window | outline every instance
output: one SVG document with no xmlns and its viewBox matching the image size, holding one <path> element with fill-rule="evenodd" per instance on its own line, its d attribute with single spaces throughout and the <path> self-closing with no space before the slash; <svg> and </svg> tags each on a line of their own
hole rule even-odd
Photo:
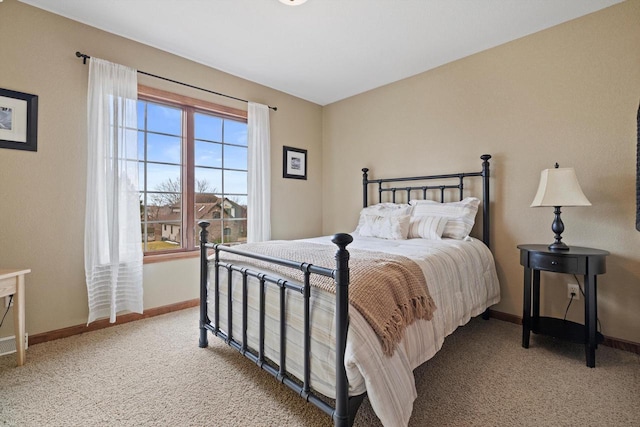
<svg viewBox="0 0 640 427">
<path fill-rule="evenodd" d="M 246 241 L 247 215 L 247 135 L 246 112 L 216 105 L 178 95 L 140 86 L 138 105 L 138 134 L 139 182 L 143 249 L 146 255 L 165 252 L 186 251 L 195 249 L 199 243 L 199 221 L 205 220 L 211 223 L 209 230 L 209 241 L 228 244 Z"/>
</svg>

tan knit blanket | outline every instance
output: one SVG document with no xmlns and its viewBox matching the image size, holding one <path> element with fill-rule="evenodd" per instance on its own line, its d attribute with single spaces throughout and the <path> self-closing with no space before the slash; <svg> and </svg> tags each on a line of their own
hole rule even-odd
<svg viewBox="0 0 640 427">
<path fill-rule="evenodd" d="M 387 356 L 392 356 L 397 345 L 403 337 L 405 328 L 417 319 L 431 320 L 436 306 L 428 291 L 423 272 L 415 262 L 403 256 L 371 251 L 349 249 L 350 256 L 349 265 L 350 274 L 349 295 L 350 304 L 360 312 L 380 339 L 383 351 Z M 336 269 L 335 254 L 338 248 L 334 246 L 307 242 L 287 241 L 271 241 L 260 243 L 251 243 L 233 248 L 250 253 L 256 253 L 272 257 L 307 263 L 331 269 Z M 234 263 L 239 263 L 256 267 L 260 270 L 271 270 L 286 278 L 304 283 L 304 275 L 301 271 L 221 251 L 219 260 Z M 335 281 L 331 278 L 312 273 L 310 283 L 314 286 L 335 294 Z"/>
</svg>

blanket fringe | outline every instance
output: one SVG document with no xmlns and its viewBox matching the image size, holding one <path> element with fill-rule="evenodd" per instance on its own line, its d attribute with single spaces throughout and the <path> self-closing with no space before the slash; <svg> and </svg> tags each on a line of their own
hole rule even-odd
<svg viewBox="0 0 640 427">
<path fill-rule="evenodd" d="M 384 354 L 390 357 L 394 354 L 397 344 L 401 341 L 404 336 L 404 329 L 411 324 L 417 319 L 431 320 L 436 307 L 432 297 L 420 297 L 412 298 L 407 304 L 399 305 L 385 326 L 380 336 L 382 349 Z"/>
</svg>

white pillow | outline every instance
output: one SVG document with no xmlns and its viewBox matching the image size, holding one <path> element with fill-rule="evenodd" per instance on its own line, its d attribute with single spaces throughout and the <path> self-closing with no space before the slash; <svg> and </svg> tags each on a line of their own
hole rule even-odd
<svg viewBox="0 0 640 427">
<path fill-rule="evenodd" d="M 362 209 L 360 213 L 358 225 L 354 233 L 358 233 L 364 221 L 364 216 L 368 215 L 372 215 L 384 217 L 395 216 L 411 215 L 413 207 L 408 204 L 380 203 Z"/>
<path fill-rule="evenodd" d="M 418 216 L 412 215 L 410 221 L 408 236 L 409 239 L 415 238 L 419 238 L 435 240 L 440 240 L 448 220 L 446 217 L 432 216 Z"/>
<path fill-rule="evenodd" d="M 480 201 L 477 197 L 468 197 L 463 200 L 458 202 L 442 203 L 429 200 L 413 200 L 409 202 L 414 208 L 412 215 L 417 216 L 435 216 L 444 217 L 448 220 L 443 232 L 442 237 L 458 239 L 463 239 L 467 237 L 472 230 Z"/>
<path fill-rule="evenodd" d="M 364 215 L 364 220 L 359 232 L 359 236 L 374 237 L 393 240 L 403 240 L 407 238 L 409 227 L 410 215 L 394 216 Z"/>
</svg>

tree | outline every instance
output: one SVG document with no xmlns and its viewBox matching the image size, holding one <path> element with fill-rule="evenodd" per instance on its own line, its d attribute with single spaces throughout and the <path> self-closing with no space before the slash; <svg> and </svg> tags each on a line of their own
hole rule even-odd
<svg viewBox="0 0 640 427">
<path fill-rule="evenodd" d="M 216 193 L 217 189 L 216 188 L 212 188 L 210 183 L 205 179 L 199 179 L 201 180 L 196 179 L 195 184 L 196 189 L 196 193 Z"/>
<path fill-rule="evenodd" d="M 150 194 L 150 205 L 157 206 L 172 206 L 179 205 L 181 201 L 181 184 L 179 178 L 169 178 L 157 185 L 153 191 L 158 192 Z M 196 193 L 216 193 L 217 189 L 212 187 L 210 183 L 205 179 L 196 179 L 195 183 Z"/>
<path fill-rule="evenodd" d="M 169 178 L 157 185 L 154 191 L 158 192 L 150 195 L 150 205 L 159 206 L 173 206 L 179 204 L 181 200 L 181 184 L 179 178 Z"/>
</svg>

